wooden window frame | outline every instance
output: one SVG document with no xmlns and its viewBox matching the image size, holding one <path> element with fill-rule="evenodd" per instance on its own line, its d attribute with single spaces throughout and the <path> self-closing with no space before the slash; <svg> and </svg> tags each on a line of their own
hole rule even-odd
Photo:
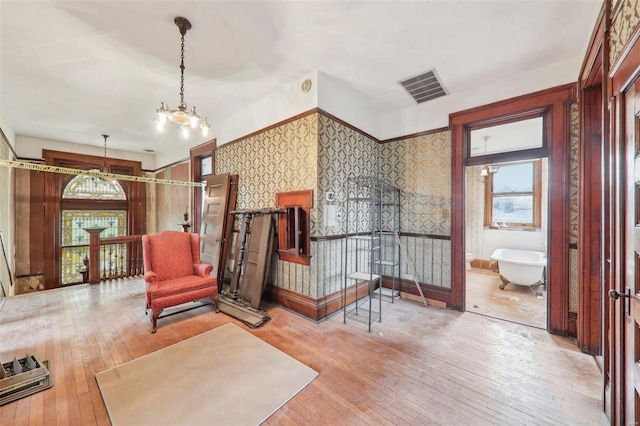
<svg viewBox="0 0 640 426">
<path fill-rule="evenodd" d="M 280 260 L 292 262 L 310 266 L 310 210 L 313 206 L 313 190 L 303 190 L 276 194 L 276 207 L 286 211 L 278 215 L 278 255 Z"/>
<path fill-rule="evenodd" d="M 77 208 L 97 209 L 95 201 L 62 199 L 63 190 L 74 176 L 64 175 L 57 173 L 44 173 L 44 192 L 42 196 L 44 200 L 44 227 L 34 223 L 35 228 L 31 227 L 31 245 L 37 244 L 39 232 L 43 232 L 42 240 L 44 260 L 45 289 L 51 289 L 61 287 L 60 276 L 61 234 L 61 210 Z M 120 183 L 128 199 L 119 201 L 104 201 L 100 203 L 106 209 L 127 209 L 127 235 L 140 235 L 146 233 L 146 186 L 143 182 L 121 181 Z M 104 157 L 49 150 L 43 148 L 42 153 L 46 165 L 50 165 L 80 169 L 87 169 L 98 168 L 104 161 Z M 113 173 L 134 176 L 142 176 L 141 162 L 112 158 L 106 158 Z"/>
<path fill-rule="evenodd" d="M 485 186 L 485 201 L 484 224 L 485 228 L 496 228 L 493 224 L 493 202 L 494 196 L 510 196 L 529 195 L 533 196 L 533 221 L 529 223 L 508 222 L 504 224 L 510 228 L 521 229 L 541 229 L 542 184 L 541 159 L 523 162 L 507 164 L 502 166 L 521 164 L 533 164 L 533 191 L 518 192 L 498 193 L 493 192 L 493 184 L 495 174 L 491 174 L 486 177 Z M 500 169 L 499 170 L 495 173 L 499 173 Z"/>
</svg>

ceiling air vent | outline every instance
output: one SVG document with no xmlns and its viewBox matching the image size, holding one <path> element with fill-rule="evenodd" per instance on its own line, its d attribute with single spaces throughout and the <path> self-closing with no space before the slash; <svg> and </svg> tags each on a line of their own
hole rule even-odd
<svg viewBox="0 0 640 426">
<path fill-rule="evenodd" d="M 402 85 L 412 98 L 419 104 L 448 94 L 446 90 L 440 81 L 434 68 L 419 75 L 400 80 L 398 83 Z"/>
</svg>

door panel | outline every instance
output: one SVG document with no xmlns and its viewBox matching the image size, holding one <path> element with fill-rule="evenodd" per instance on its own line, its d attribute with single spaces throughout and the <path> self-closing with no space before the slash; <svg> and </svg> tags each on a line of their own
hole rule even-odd
<svg viewBox="0 0 640 426">
<path fill-rule="evenodd" d="M 222 282 L 221 275 L 229 244 L 231 230 L 233 223 L 233 216 L 228 213 L 235 208 L 237 181 L 237 175 L 212 175 L 207 178 L 203 198 L 201 229 L 201 259 L 203 263 L 208 263 L 213 265 L 212 275 L 218 278 Z"/>
<path fill-rule="evenodd" d="M 623 284 L 616 289 L 620 296 L 614 303 L 614 321 L 618 321 L 620 330 L 619 335 L 621 339 L 618 346 L 621 351 L 621 365 L 619 369 L 623 396 L 619 399 L 625 404 L 621 411 L 624 417 L 620 420 L 620 424 L 631 424 L 640 421 L 639 409 L 640 385 L 640 324 L 636 315 L 640 306 L 640 285 L 636 284 L 640 281 L 640 248 L 636 243 L 636 230 L 640 222 L 640 120 L 640 81 L 635 81 L 623 95 L 619 113 L 622 118 L 620 137 L 626 148 L 626 187 L 624 205 L 624 222 L 622 231 L 624 252 Z"/>
</svg>

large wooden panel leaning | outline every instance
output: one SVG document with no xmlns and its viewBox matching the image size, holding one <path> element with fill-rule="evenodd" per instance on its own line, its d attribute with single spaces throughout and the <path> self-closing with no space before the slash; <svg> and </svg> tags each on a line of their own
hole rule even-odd
<svg viewBox="0 0 640 426">
<path fill-rule="evenodd" d="M 201 223 L 201 258 L 203 262 L 213 265 L 212 275 L 218 278 L 221 284 L 224 272 L 224 264 L 228 253 L 233 225 L 233 216 L 229 212 L 235 210 L 238 180 L 238 175 L 213 175 L 206 178 L 206 186 L 204 196 Z"/>
<path fill-rule="evenodd" d="M 240 297 L 250 303 L 252 308 L 259 309 L 263 291 L 267 281 L 272 260 L 273 250 L 275 243 L 274 234 L 275 228 L 272 214 L 254 215 L 251 222 L 251 230 L 244 255 L 243 265 L 244 267 L 242 285 L 240 289 Z"/>
</svg>

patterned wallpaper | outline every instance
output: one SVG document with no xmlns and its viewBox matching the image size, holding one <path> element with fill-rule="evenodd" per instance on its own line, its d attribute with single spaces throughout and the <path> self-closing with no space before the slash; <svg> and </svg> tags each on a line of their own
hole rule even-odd
<svg viewBox="0 0 640 426">
<path fill-rule="evenodd" d="M 445 131 L 437 133 L 410 138 L 399 141 L 379 145 L 380 169 L 383 179 L 389 183 L 400 188 L 402 192 L 401 223 L 401 231 L 409 233 L 430 234 L 442 236 L 450 236 L 451 230 L 450 208 L 451 202 L 451 131 Z"/>
<path fill-rule="evenodd" d="M 578 240 L 578 209 L 579 187 L 579 131 L 580 127 L 579 114 L 579 108 L 577 103 L 573 103 L 570 108 L 570 148 L 569 161 L 570 171 L 569 180 L 570 184 L 569 191 L 569 240 L 570 244 L 577 244 Z"/>
<path fill-rule="evenodd" d="M 317 234 L 318 200 L 317 182 L 318 166 L 318 114 L 311 114 L 234 143 L 220 146 L 216 149 L 215 174 L 235 174 L 239 175 L 236 209 L 271 208 L 275 207 L 276 193 L 310 189 L 314 189 L 314 206 L 311 210 L 311 235 Z M 310 266 L 280 261 L 275 257 L 270 281 L 275 286 L 291 290 L 314 298 L 318 298 L 318 289 L 315 275 L 311 273 L 312 268 L 317 268 L 316 243 L 312 241 Z"/>
<path fill-rule="evenodd" d="M 572 103 L 570 110 L 570 155 L 569 162 L 570 166 L 569 211 L 569 240 L 570 244 L 577 244 L 578 240 L 578 214 L 579 192 L 579 131 L 580 127 L 579 114 L 579 107 L 577 103 Z M 570 249 L 570 258 L 569 291 L 569 312 L 578 312 L 578 285 L 577 262 L 577 249 Z"/>
<path fill-rule="evenodd" d="M 480 176 L 482 165 L 476 166 L 466 166 L 466 173 L 465 216 L 465 251 L 475 254 L 478 259 L 487 259 L 491 253 L 483 253 L 484 247 L 484 213 L 485 191 L 485 184 Z"/>
<path fill-rule="evenodd" d="M 338 211 L 346 212 L 347 177 L 372 176 L 400 189 L 400 231 L 406 233 L 430 234 L 444 236 L 450 236 L 451 136 L 448 131 L 381 144 L 339 122 L 320 114 L 318 157 L 318 189 L 320 201 L 318 205 L 318 217 L 322 218 L 325 204 L 335 204 Z M 402 237 L 403 243 L 411 254 L 412 261 L 419 272 L 419 282 L 450 288 L 450 241 L 421 237 Z M 317 272 L 317 281 L 321 296 L 340 289 L 340 282 L 343 278 L 339 270 L 343 265 L 327 269 L 326 265 L 314 267 L 312 261 L 312 270 Z M 318 223 L 317 236 L 345 233 L 344 222 L 337 222 L 336 227 L 324 227 L 324 223 Z M 334 256 L 326 251 L 327 243 L 319 243 L 316 247 L 321 258 Z M 332 203 L 323 201 L 326 190 L 336 193 L 336 201 Z M 406 279 L 409 274 L 404 263 L 399 274 Z M 349 252 L 348 261 L 355 255 Z M 367 217 L 367 211 L 359 217 Z M 386 220 L 390 213 L 382 216 Z M 386 275 L 392 271 L 383 271 Z"/>
<path fill-rule="evenodd" d="M 335 120 L 319 114 L 318 137 L 318 199 L 317 210 L 318 218 L 324 218 L 325 205 L 330 204 L 335 205 L 337 210 L 344 213 L 346 209 L 347 189 L 347 181 L 348 177 L 365 176 L 381 177 L 378 165 L 378 154 L 379 144 L 372 139 Z M 312 231 L 312 235 L 316 236 L 339 235 L 344 233 L 344 220 L 336 222 L 336 226 L 325 226 L 323 219 Z M 335 194 L 335 202 L 327 202 L 324 195 L 329 191 Z"/>
<path fill-rule="evenodd" d="M 216 149 L 215 174 L 239 174 L 237 201 L 236 209 L 265 208 L 275 208 L 276 193 L 300 190 L 314 189 L 314 207 L 311 211 L 312 235 L 316 235 L 318 197 L 316 187 L 318 164 L 318 114 L 311 114 L 234 143 L 223 145 Z"/>
<path fill-rule="evenodd" d="M 614 65 L 623 49 L 633 34 L 635 30 L 640 24 L 640 0 L 619 0 L 622 2 L 621 9 L 615 17 L 611 24 L 610 31 L 610 64 Z"/>
<path fill-rule="evenodd" d="M 216 174 L 230 173 L 239 175 L 237 209 L 275 207 L 275 192 L 314 189 L 314 207 L 311 211 L 311 235 L 318 238 L 344 234 L 344 219 L 337 220 L 335 226 L 326 226 L 324 218 L 326 205 L 334 205 L 338 212 L 345 213 L 347 178 L 353 176 L 375 176 L 402 189 L 403 232 L 428 233 L 448 236 L 450 232 L 449 206 L 450 202 L 450 133 L 446 132 L 385 144 L 381 144 L 344 124 L 317 112 L 231 144 L 221 146 L 216 149 Z M 322 297 L 340 290 L 344 282 L 344 239 L 311 241 L 311 261 L 309 266 L 275 260 L 271 280 L 273 284 L 314 298 Z M 446 287 L 450 286 L 450 241 L 420 237 L 403 237 L 403 243 L 410 247 L 422 282 Z M 335 193 L 335 201 L 325 201 L 326 191 Z M 404 264 L 401 271 L 402 276 L 408 275 Z M 345 260 L 353 262 L 350 254 Z"/>
</svg>

